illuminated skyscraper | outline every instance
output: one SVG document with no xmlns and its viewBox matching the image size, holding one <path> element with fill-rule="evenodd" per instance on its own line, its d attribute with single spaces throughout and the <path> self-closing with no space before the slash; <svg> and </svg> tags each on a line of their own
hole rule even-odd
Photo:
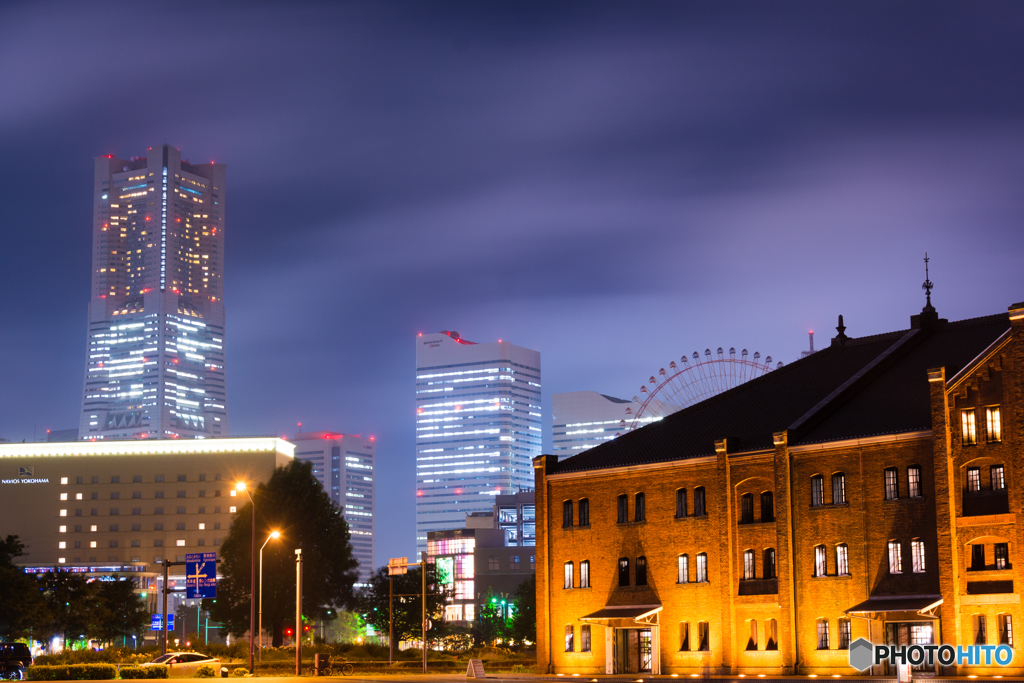
<svg viewBox="0 0 1024 683">
<path fill-rule="evenodd" d="M 228 435 L 224 350 L 223 264 L 225 193 L 225 166 L 221 164 L 191 164 L 173 147 L 165 145 L 148 150 L 148 156 L 124 160 L 106 156 L 95 159 L 92 278 L 80 437 L 84 439 L 206 437 Z"/>
<path fill-rule="evenodd" d="M 300 432 L 290 440 L 296 444 L 295 459 L 312 462 L 313 473 L 330 497 L 342 510 L 350 530 L 353 553 L 359 564 L 359 583 L 367 583 L 375 568 L 374 543 L 375 522 L 374 509 L 375 484 L 374 479 L 375 457 L 375 441 L 373 437 L 367 438 L 327 431 Z"/>
<path fill-rule="evenodd" d="M 541 454 L 542 423 L 540 353 L 502 341 L 479 344 L 462 339 L 456 331 L 417 336 L 416 368 L 417 522 L 416 535 L 417 551 L 426 551 L 427 532 L 462 527 L 468 513 L 492 511 L 495 496 L 513 494 L 522 489 L 533 489 L 532 458 Z"/>
</svg>

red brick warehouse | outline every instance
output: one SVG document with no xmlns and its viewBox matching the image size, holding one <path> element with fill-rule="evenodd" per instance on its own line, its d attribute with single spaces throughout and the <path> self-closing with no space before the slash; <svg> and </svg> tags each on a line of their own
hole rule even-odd
<svg viewBox="0 0 1024 683">
<path fill-rule="evenodd" d="M 536 459 L 538 664 L 542 671 L 564 673 L 856 674 L 848 663 L 848 643 L 862 636 L 876 643 L 1018 644 L 1014 628 L 1023 617 L 1019 601 L 1022 498 L 1016 470 L 1023 467 L 1020 430 L 1024 427 L 1024 303 L 1013 304 L 1006 313 L 954 322 L 941 319 L 929 302 L 906 331 L 850 338 L 841 324 L 829 347 L 643 428 L 565 460 L 547 454 Z M 1024 674 L 1024 658 L 1015 655 L 1009 667 L 953 666 L 943 674 Z M 889 674 L 881 665 L 866 673 Z"/>
</svg>

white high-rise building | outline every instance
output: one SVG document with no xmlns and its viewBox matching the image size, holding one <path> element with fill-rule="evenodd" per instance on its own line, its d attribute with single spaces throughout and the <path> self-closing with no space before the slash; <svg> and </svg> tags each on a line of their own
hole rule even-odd
<svg viewBox="0 0 1024 683">
<path fill-rule="evenodd" d="M 462 339 L 457 332 L 444 331 L 416 337 L 416 392 L 417 504 L 416 537 L 417 551 L 426 551 L 427 532 L 463 527 L 467 513 L 492 511 L 495 496 L 513 494 L 533 486 L 532 459 L 542 453 L 541 353 L 505 342 L 475 343 Z"/>
<path fill-rule="evenodd" d="M 79 436 L 84 439 L 215 437 L 228 435 L 224 348 L 223 261 L 224 249 L 225 167 L 222 163 L 190 164 L 175 147 L 165 145 L 148 150 L 147 156 L 125 160 L 107 156 L 95 158 L 92 275 L 85 376 Z"/>
<path fill-rule="evenodd" d="M 350 539 L 355 557 L 359 563 L 359 583 L 366 585 L 375 568 L 375 483 L 374 479 L 375 463 L 375 439 L 327 431 L 299 432 L 291 440 L 296 446 L 295 459 L 312 462 L 313 473 L 330 497 L 341 509 L 350 529 Z"/>
</svg>

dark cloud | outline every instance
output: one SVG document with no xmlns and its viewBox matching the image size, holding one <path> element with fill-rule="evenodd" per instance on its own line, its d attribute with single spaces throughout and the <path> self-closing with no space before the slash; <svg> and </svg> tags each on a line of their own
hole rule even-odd
<svg viewBox="0 0 1024 683">
<path fill-rule="evenodd" d="M 0 354 L 12 361 L 0 368 L 0 435 L 31 439 L 33 428 L 75 425 L 80 397 L 89 271 L 92 155 L 135 155 L 167 140 L 193 160 L 228 163 L 227 295 L 232 429 L 237 433 L 291 433 L 295 424 L 377 435 L 381 465 L 378 557 L 407 554 L 413 540 L 413 339 L 416 332 L 455 328 L 472 340 L 505 339 L 543 351 L 545 393 L 589 388 L 629 397 L 657 367 L 704 347 L 746 347 L 788 362 L 805 346 L 807 328 L 827 338 L 839 312 L 855 336 L 902 328 L 920 307 L 921 255 L 931 252 L 936 305 L 950 319 L 993 313 L 1020 299 L 1024 168 L 1022 9 L 1013 4 L 901 3 L 264 3 L 86 4 L 7 3 L 0 11 L 0 285 L 4 293 Z"/>
</svg>

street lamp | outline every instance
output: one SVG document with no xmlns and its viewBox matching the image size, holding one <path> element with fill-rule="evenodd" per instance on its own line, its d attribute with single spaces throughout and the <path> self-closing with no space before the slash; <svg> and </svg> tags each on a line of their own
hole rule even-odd
<svg viewBox="0 0 1024 683">
<path fill-rule="evenodd" d="M 238 482 L 235 490 L 245 492 L 250 501 L 252 510 L 251 549 L 251 570 L 250 593 L 250 628 L 249 651 L 249 670 L 250 674 L 254 673 L 254 640 L 253 638 L 256 624 L 255 613 L 255 602 L 253 593 L 255 585 L 256 572 L 255 551 L 255 503 L 244 482 Z"/>
<path fill-rule="evenodd" d="M 259 618 L 258 629 L 260 646 L 259 655 L 259 661 L 262 662 L 262 582 L 263 550 L 267 544 L 272 539 L 276 539 L 280 537 L 280 531 L 274 530 L 269 535 L 260 550 L 259 571 Z"/>
</svg>

